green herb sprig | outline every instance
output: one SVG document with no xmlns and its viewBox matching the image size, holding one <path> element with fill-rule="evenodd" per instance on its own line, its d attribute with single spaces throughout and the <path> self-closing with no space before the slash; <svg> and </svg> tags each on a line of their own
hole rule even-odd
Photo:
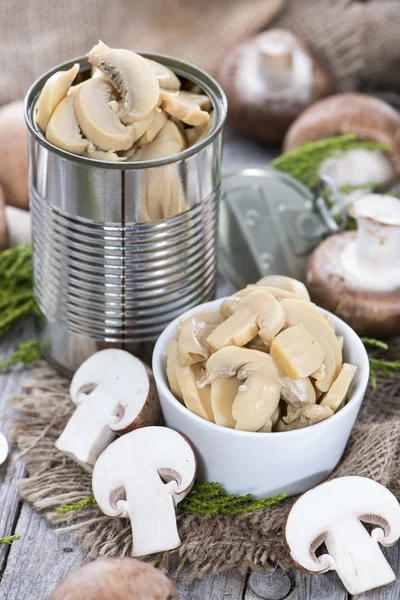
<svg viewBox="0 0 400 600">
<path fill-rule="evenodd" d="M 392 361 L 374 357 L 369 355 L 370 375 L 371 386 L 376 390 L 377 384 L 377 374 L 380 372 L 389 377 L 393 377 L 394 373 L 400 370 L 400 361 L 399 359 Z M 369 346 L 383 350 L 388 350 L 389 347 L 387 343 L 376 339 L 363 337 L 361 338 L 364 345 Z"/>
<path fill-rule="evenodd" d="M 6 537 L 0 538 L 0 544 L 11 545 L 15 541 L 21 540 L 22 536 L 17 534 L 15 535 L 8 536 Z"/>
<path fill-rule="evenodd" d="M 272 498 L 255 499 L 251 494 L 239 497 L 226 493 L 219 483 L 196 483 L 191 491 L 179 504 L 180 509 L 204 515 L 230 515 L 235 516 L 271 506 L 281 501 L 286 498 L 286 494 L 280 494 Z M 73 511 L 78 511 L 90 505 L 97 504 L 94 495 L 70 505 L 66 505 L 56 508 L 57 514 L 66 514 Z"/>
<path fill-rule="evenodd" d="M 18 345 L 16 349 L 9 358 L 2 362 L 0 362 L 0 369 L 5 369 L 10 367 L 21 363 L 25 366 L 27 366 L 34 361 L 38 359 L 42 356 L 42 352 L 39 343 L 38 339 L 34 338 L 26 341 Z"/>
</svg>

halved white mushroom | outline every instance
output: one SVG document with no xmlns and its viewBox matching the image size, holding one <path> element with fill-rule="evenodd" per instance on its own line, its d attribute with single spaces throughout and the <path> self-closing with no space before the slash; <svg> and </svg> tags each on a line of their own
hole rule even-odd
<svg viewBox="0 0 400 600">
<path fill-rule="evenodd" d="M 209 311 L 207 312 L 200 312 L 193 315 L 180 324 L 178 338 L 178 360 L 181 365 L 193 364 L 208 359 L 211 353 L 211 348 L 207 342 L 207 338 L 224 320 L 219 311 Z"/>
<path fill-rule="evenodd" d="M 204 376 L 205 371 L 199 363 L 182 366 L 177 362 L 175 366 L 175 371 L 186 407 L 194 413 L 203 418 L 212 422 L 214 421 L 214 417 L 211 402 L 211 390 L 208 386 L 203 389 L 198 385 Z"/>
<path fill-rule="evenodd" d="M 209 110 L 211 110 L 211 102 L 207 95 L 199 94 L 195 94 L 185 91 L 180 91 L 175 98 L 165 99 L 162 102 L 162 108 L 169 114 L 189 125 L 198 126 L 203 126 L 207 125 L 210 119 Z"/>
<path fill-rule="evenodd" d="M 276 426 L 276 431 L 290 431 L 307 427 L 318 423 L 330 417 L 335 413 L 327 406 L 321 406 L 317 404 L 305 404 L 299 408 L 291 410 L 288 415 L 279 421 Z"/>
<path fill-rule="evenodd" d="M 106 80 L 98 78 L 85 81 L 84 85 L 79 89 L 75 97 L 75 113 L 80 127 L 87 138 L 101 150 L 109 151 L 128 150 L 133 144 L 134 135 L 132 126 L 124 126 L 117 115 L 108 105 L 114 94 L 112 85 Z"/>
<path fill-rule="evenodd" d="M 299 379 L 307 377 L 319 369 L 326 355 L 326 350 L 316 339 L 302 322 L 297 325 L 289 327 L 277 335 L 272 341 L 270 351 L 271 356 L 275 361 L 291 379 Z"/>
<path fill-rule="evenodd" d="M 0 465 L 2 465 L 7 459 L 9 452 L 9 447 L 7 439 L 1 432 L 0 434 Z"/>
<path fill-rule="evenodd" d="M 334 411 L 336 411 L 345 399 L 354 376 L 357 370 L 356 366 L 350 364 L 344 363 L 339 374 L 324 397 L 321 402 L 321 406 L 329 406 Z"/>
<path fill-rule="evenodd" d="M 36 123 L 44 134 L 50 119 L 54 111 L 61 101 L 65 98 L 72 83 L 79 71 L 79 64 L 75 63 L 72 68 L 66 71 L 59 71 L 52 75 L 46 82 L 42 90 L 37 103 L 37 108 Z"/>
<path fill-rule="evenodd" d="M 314 304 L 303 300 L 293 299 L 286 299 L 280 303 L 285 312 L 286 323 L 287 327 L 301 324 L 305 326 L 313 337 L 324 349 L 325 353 L 325 357 L 319 369 L 311 374 L 316 380 L 316 387 L 322 391 L 328 391 L 332 383 L 337 376 L 340 370 L 342 362 L 342 353 L 340 344 L 334 332 L 324 317 Z"/>
<path fill-rule="evenodd" d="M 84 468 L 90 471 L 99 455 L 115 437 L 117 433 L 121 435 L 132 429 L 157 423 L 161 416 L 161 410 L 151 370 L 139 360 L 124 350 L 114 349 L 106 349 L 93 354 L 77 370 L 71 382 L 70 397 L 77 407 L 55 445 L 57 449 L 65 453 Z"/>
<path fill-rule="evenodd" d="M 224 300 L 220 309 L 222 315 L 226 318 L 232 315 L 239 301 L 243 298 L 248 296 L 256 291 L 262 290 L 271 294 L 274 298 L 280 302 L 285 299 L 301 299 L 303 298 L 289 291 L 283 289 L 267 286 L 260 286 L 253 284 L 245 288 L 236 292 Z"/>
<path fill-rule="evenodd" d="M 224 322 L 215 329 L 207 339 L 207 341 L 214 350 L 219 350 L 224 347 L 230 345 L 243 346 L 250 342 L 257 334 L 268 343 L 281 330 L 285 323 L 285 313 L 277 300 L 270 294 L 263 290 L 254 290 L 254 292 L 240 300 L 235 307 L 232 315 Z"/>
<path fill-rule="evenodd" d="M 139 55 L 131 51 L 122 49 L 112 49 L 100 41 L 88 54 L 89 62 L 104 72 L 121 95 L 122 103 L 122 108 L 117 112 L 122 121 L 129 123 L 143 119 L 157 106 L 159 99 L 159 84 L 156 76 L 148 61 Z"/>
<path fill-rule="evenodd" d="M 215 423 L 230 428 L 234 428 L 236 424 L 236 420 L 233 418 L 232 411 L 232 407 L 239 390 L 240 382 L 236 377 L 231 377 L 226 379 L 217 379 L 211 383 L 211 402 Z"/>
<path fill-rule="evenodd" d="M 58 105 L 55 109 L 48 123 L 46 130 L 46 138 L 49 142 L 58 147 L 69 152 L 79 155 L 84 154 L 88 147 L 88 141 L 82 137 L 77 118 L 76 117 L 74 108 L 75 96 L 72 94 L 66 96 Z"/>
<path fill-rule="evenodd" d="M 181 542 L 177 531 L 175 507 L 189 492 L 194 482 L 196 473 L 196 461 L 192 448 L 186 439 L 177 432 L 166 427 L 145 427 L 122 436 L 107 447 L 97 460 L 93 473 L 92 484 L 94 496 L 101 510 L 108 516 L 130 518 L 133 536 L 132 556 L 140 556 L 170 550 L 179 546 Z M 126 499 L 121 499 L 121 492 L 125 492 Z"/>
<path fill-rule="evenodd" d="M 333 479 L 310 490 L 301 496 L 294 504 L 288 516 L 285 529 L 285 536 L 293 560 L 301 567 L 312 573 L 321 573 L 335 569 L 351 596 L 394 582 L 396 577 L 379 548 L 379 543 L 385 546 L 392 546 L 400 537 L 400 507 L 397 498 L 382 485 L 370 479 L 356 476 L 350 476 Z M 317 549 L 324 542 L 328 552 L 317 557 L 315 553 Z M 370 533 L 361 522 L 373 524 L 379 526 Z"/>
<path fill-rule="evenodd" d="M 173 339 L 169 341 L 167 348 L 167 358 L 166 371 L 169 385 L 170 389 L 173 394 L 179 401 L 183 402 L 183 397 L 182 392 L 176 372 L 176 366 L 178 363 L 178 341 Z"/>
<path fill-rule="evenodd" d="M 160 88 L 163 88 L 167 90 L 179 90 L 181 86 L 181 83 L 179 79 L 172 70 L 165 65 L 158 62 L 150 59 L 146 59 L 146 60 L 152 69 L 159 83 Z"/>
<path fill-rule="evenodd" d="M 260 279 L 255 285 L 260 286 L 264 286 L 273 287 L 289 291 L 304 299 L 309 301 L 310 297 L 307 289 L 305 285 L 300 281 L 290 277 L 284 276 L 274 275 L 266 276 Z"/>
</svg>

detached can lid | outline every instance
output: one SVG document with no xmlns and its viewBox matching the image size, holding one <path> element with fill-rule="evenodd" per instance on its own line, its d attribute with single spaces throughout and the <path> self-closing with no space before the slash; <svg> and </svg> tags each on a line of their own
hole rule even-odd
<svg viewBox="0 0 400 600">
<path fill-rule="evenodd" d="M 330 233 L 341 230 L 346 225 L 342 201 L 331 181 L 327 179 L 322 181 L 316 196 L 298 180 L 287 174 L 271 167 L 261 168 L 246 167 L 232 172 L 228 172 L 223 176 L 219 228 L 219 266 L 226 279 L 234 286 L 239 289 L 267 275 L 280 273 L 304 281 L 308 256 L 321 239 Z"/>
</svg>

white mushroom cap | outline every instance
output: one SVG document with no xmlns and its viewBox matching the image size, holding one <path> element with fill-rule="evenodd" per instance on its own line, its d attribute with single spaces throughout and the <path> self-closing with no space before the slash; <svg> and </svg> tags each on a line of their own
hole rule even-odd
<svg viewBox="0 0 400 600">
<path fill-rule="evenodd" d="M 9 451 L 9 447 L 7 439 L 1 432 L 0 434 L 0 465 L 2 465 L 7 459 Z"/>
<path fill-rule="evenodd" d="M 333 479 L 314 488 L 302 495 L 295 503 L 290 512 L 286 523 L 285 534 L 293 560 L 307 570 L 311 572 L 323 572 L 335 567 L 335 560 L 330 556 L 326 554 L 316 558 L 315 551 L 322 543 L 329 532 L 333 531 L 342 518 L 352 517 L 365 522 L 379 525 L 378 529 L 373 530 L 371 536 L 387 547 L 393 544 L 400 538 L 400 510 L 399 503 L 394 495 L 382 485 L 370 479 L 356 476 L 351 476 Z"/>
</svg>

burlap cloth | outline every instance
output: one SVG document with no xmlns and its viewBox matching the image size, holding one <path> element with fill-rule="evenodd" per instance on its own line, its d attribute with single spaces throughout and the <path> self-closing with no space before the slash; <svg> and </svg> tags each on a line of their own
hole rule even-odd
<svg viewBox="0 0 400 600">
<path fill-rule="evenodd" d="M 74 408 L 68 396 L 68 381 L 43 362 L 34 369 L 32 377 L 23 383 L 23 392 L 11 401 L 18 415 L 14 421 L 13 434 L 26 463 L 28 476 L 17 485 L 22 498 L 34 504 L 50 523 L 62 530 L 75 530 L 78 539 L 91 558 L 114 555 L 122 556 L 130 553 L 132 541 L 129 520 L 108 518 L 94 505 L 63 515 L 55 513 L 57 507 L 84 499 L 91 495 L 91 477 L 79 466 L 56 450 L 54 444 Z M 185 575 L 190 579 L 201 577 L 210 572 L 219 573 L 235 567 L 242 573 L 249 568 L 256 571 L 271 569 L 274 562 L 286 569 L 292 566 L 287 549 L 283 541 L 282 527 L 294 499 L 287 499 L 275 506 L 236 517 L 220 516 L 203 516 L 178 510 L 178 525 L 182 543 L 179 549 L 152 557 L 153 564 L 176 573 L 186 564 Z M 400 372 L 392 378 L 378 376 L 376 391 L 369 388 L 345 453 L 333 476 L 358 475 L 370 477 L 386 486 L 400 499 Z M 385 356 L 395 358 L 400 354 L 400 337 Z M 315 459 L 317 464 L 319 448 L 315 448 Z"/>
<path fill-rule="evenodd" d="M 50 0 L 0 0 L 0 106 L 11 100 L 22 98 L 35 79 L 56 64 L 87 52 L 99 38 L 111 46 L 159 52 L 183 58 L 213 72 L 229 47 L 269 26 L 283 27 L 292 31 L 308 42 L 325 63 L 332 74 L 338 91 L 357 89 L 363 80 L 400 84 L 400 13 L 398 0 L 370 0 L 366 2 L 347 0 L 239 0 L 69 0 L 65 2 Z"/>
</svg>

